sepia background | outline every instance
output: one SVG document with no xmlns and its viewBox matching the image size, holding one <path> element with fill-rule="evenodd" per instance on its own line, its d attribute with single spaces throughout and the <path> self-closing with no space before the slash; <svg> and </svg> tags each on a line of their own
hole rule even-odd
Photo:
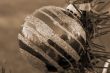
<svg viewBox="0 0 110 73">
<path fill-rule="evenodd" d="M 5 67 L 7 72 L 8 73 L 9 73 L 10 70 L 11 72 L 12 73 L 40 73 L 40 71 L 34 68 L 22 58 L 19 52 L 18 46 L 17 35 L 19 31 L 21 23 L 22 25 L 24 21 L 24 19 L 25 17 L 30 14 L 37 9 L 43 6 L 53 5 L 58 6 L 64 7 L 66 2 L 64 1 L 66 0 L 1 0 L 0 3 L 0 69 L 1 71 L 1 67 Z M 103 36 L 99 39 L 97 39 L 97 42 L 101 42 L 101 44 L 105 45 L 107 49 L 106 48 L 107 52 L 110 48 L 110 44 L 109 46 L 110 40 L 110 36 L 109 34 L 104 36 Z M 101 7 L 102 6 L 106 6 L 104 8 L 102 8 L 106 10 L 109 10 L 109 7 L 110 5 L 107 6 L 106 5 L 102 5 L 98 7 L 100 7 L 99 9 L 102 9 Z M 108 1 L 110 0 L 105 0 Z M 103 11 L 105 10 L 101 10 Z"/>
</svg>

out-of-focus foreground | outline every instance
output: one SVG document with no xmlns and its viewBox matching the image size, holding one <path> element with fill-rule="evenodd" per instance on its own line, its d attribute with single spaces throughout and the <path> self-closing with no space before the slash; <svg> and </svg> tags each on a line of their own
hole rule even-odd
<svg viewBox="0 0 110 73">
<path fill-rule="evenodd" d="M 65 0 L 32 0 L 34 1 L 30 0 L 3 0 L 1 1 L 0 2 L 0 65 L 1 67 L 3 63 L 8 72 L 9 69 L 10 71 L 11 69 L 12 73 L 39 73 L 41 72 L 36 69 L 32 68 L 32 66 L 25 61 L 21 56 L 19 52 L 17 39 L 17 35 L 19 31 L 20 25 L 23 24 L 24 19 L 26 16 L 27 15 L 31 13 L 36 9 L 40 7 L 49 5 L 64 6 L 65 2 Z M 98 42 L 104 42 L 101 44 L 104 44 L 109 51 L 110 46 L 109 45 L 110 39 L 109 35 L 104 36 L 106 37 L 102 37 L 103 39 Z"/>
</svg>

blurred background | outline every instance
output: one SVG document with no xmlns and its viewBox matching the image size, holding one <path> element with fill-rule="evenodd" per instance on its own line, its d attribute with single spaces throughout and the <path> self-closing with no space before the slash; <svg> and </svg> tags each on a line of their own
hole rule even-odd
<svg viewBox="0 0 110 73">
<path fill-rule="evenodd" d="M 6 71 L 9 71 L 13 73 L 41 73 L 39 72 L 38 71 L 38 70 L 34 68 L 22 58 L 19 52 L 17 39 L 17 35 L 19 31 L 21 23 L 22 25 L 24 21 L 24 19 L 25 17 L 30 14 L 37 9 L 43 6 L 53 5 L 58 6 L 64 7 L 66 2 L 64 1 L 66 0 L 1 0 L 0 3 L 0 68 L 3 65 L 6 69 Z M 110 37 L 109 37 L 110 35 L 105 35 L 107 36 L 102 36 L 100 41 L 98 42 L 103 42 L 103 45 L 105 45 L 108 51 L 110 48 L 109 44 L 110 42 Z M 104 9 L 109 7 L 106 6 Z"/>
</svg>

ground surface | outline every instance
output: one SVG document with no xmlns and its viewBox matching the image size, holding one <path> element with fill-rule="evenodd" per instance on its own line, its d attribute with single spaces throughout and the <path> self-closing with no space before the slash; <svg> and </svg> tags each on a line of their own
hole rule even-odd
<svg viewBox="0 0 110 73">
<path fill-rule="evenodd" d="M 65 0 L 4 0 L 0 1 L 0 64 L 2 67 L 3 63 L 6 68 L 8 71 L 8 69 L 12 71 L 12 73 L 39 73 L 41 72 L 36 69 L 32 68 L 32 66 L 25 61 L 21 56 L 19 52 L 17 40 L 17 33 L 18 35 L 20 25 L 23 24 L 24 18 L 27 15 L 31 13 L 36 9 L 40 7 L 49 5 L 64 6 L 65 2 Z M 103 43 L 106 47 L 108 51 L 110 48 L 110 44 L 109 46 L 110 40 L 110 35 L 105 35 L 107 36 L 102 37 L 100 41 L 98 40 L 99 42 L 103 42 Z"/>
</svg>

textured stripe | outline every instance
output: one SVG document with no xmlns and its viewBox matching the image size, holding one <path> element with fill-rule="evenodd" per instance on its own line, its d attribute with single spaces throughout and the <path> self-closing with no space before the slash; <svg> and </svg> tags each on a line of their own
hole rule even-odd
<svg viewBox="0 0 110 73">
<path fill-rule="evenodd" d="M 64 61 L 66 61 L 71 65 L 69 66 L 73 67 L 71 62 L 64 56 L 66 55 L 60 52 L 62 51 L 60 51 L 55 47 L 54 49 L 53 45 L 48 44 L 48 41 L 47 43 L 45 42 L 49 39 L 48 38 L 41 36 L 39 32 L 38 34 L 37 30 L 36 32 L 35 29 L 30 26 L 26 26 L 24 27 L 28 27 L 28 30 L 32 31 L 30 32 L 36 35 L 36 38 L 38 38 L 36 42 L 35 42 L 37 46 L 40 42 L 44 42 L 44 44 L 45 44 L 49 47 L 59 55 L 63 58 L 66 60 Z M 30 41 L 34 41 L 37 39 L 34 38 L 35 39 Z M 28 36 L 30 36 L 29 34 Z M 30 37 L 32 38 L 34 37 Z M 44 49 L 46 49 L 45 47 Z M 27 25 L 28 25 L 28 24 L 27 23 Z M 43 46 L 43 45 L 42 44 L 42 46 Z M 49 48 L 48 47 L 48 49 L 49 49 Z M 57 50 L 56 51 L 56 49 L 57 49 Z"/>
<path fill-rule="evenodd" d="M 53 45 L 51 45 L 45 42 L 47 41 L 48 39 L 40 35 L 40 33 L 37 32 L 37 31 L 35 31 L 35 29 L 32 27 L 31 26 L 28 26 L 28 28 L 33 34 L 36 34 L 36 36 L 38 38 L 39 37 L 39 40 L 37 39 L 36 43 L 38 42 L 39 43 L 41 41 L 44 42 L 44 45 L 41 45 L 44 46 L 44 45 L 46 46 L 47 44 L 49 50 L 49 48 L 57 53 L 58 55 L 60 55 L 62 58 L 65 59 L 65 61 L 67 61 L 70 65 L 72 67 L 72 63 L 65 57 L 65 54 L 60 53 L 61 51 L 58 50 L 58 49 L 53 47 Z M 45 50 L 46 48 L 44 48 Z M 42 40 L 42 39 L 44 39 Z M 39 41 L 39 40 L 41 40 Z M 27 24 L 28 25 L 28 24 Z M 31 37 L 32 38 L 32 37 Z M 37 45 L 37 44 L 36 45 Z"/>
<path fill-rule="evenodd" d="M 20 40 L 19 39 L 19 44 L 20 48 L 28 52 L 39 59 L 40 60 L 45 63 L 48 70 L 50 71 L 54 70 L 52 71 L 57 71 L 57 69 L 46 60 L 42 55 L 37 52 L 36 52 L 30 47 L 25 44 Z M 51 68 L 53 70 L 50 70 L 50 66 Z"/>
<path fill-rule="evenodd" d="M 69 46 L 69 44 L 64 41 L 66 43 L 66 46 L 69 46 L 68 48 L 62 47 L 63 49 L 66 49 L 65 52 L 68 52 L 68 51 L 70 49 L 71 51 L 69 51 L 69 53 L 68 53 L 70 56 L 72 56 L 72 58 L 73 58 L 77 61 L 80 59 L 79 55 L 77 54 L 77 52 L 75 51 L 76 50 Z M 50 17 L 51 20 L 53 20 L 53 22 L 56 21 L 48 15 L 46 16 Z M 44 12 L 43 18 L 46 15 Z M 42 11 L 39 12 L 43 13 Z M 53 27 L 55 24 L 53 24 Z M 52 36 L 51 38 L 54 37 Z M 42 19 L 40 19 L 41 21 Z M 40 17 L 40 18 L 42 18 Z M 70 48 L 68 49 L 68 48 Z M 45 20 L 44 20 L 45 21 Z M 59 28 L 59 27 L 58 28 Z M 61 30 L 61 29 L 60 29 Z M 39 33 L 40 33 L 40 32 Z M 42 34 L 41 35 L 42 35 Z M 45 37 L 46 37 L 46 36 Z M 74 52 L 73 52 L 74 51 Z M 71 53 L 71 54 L 70 53 Z"/>
<path fill-rule="evenodd" d="M 49 63 L 42 55 L 35 51 L 30 47 L 25 44 L 20 40 L 19 39 L 19 44 L 20 48 L 30 53 L 38 58 L 46 64 L 50 64 Z"/>
<path fill-rule="evenodd" d="M 50 8 L 50 9 L 48 8 L 48 9 L 42 9 L 42 11 L 46 12 L 47 14 L 50 14 L 50 16 L 52 16 L 54 18 L 59 21 L 60 24 L 64 27 L 64 25 L 66 25 L 66 27 L 65 28 L 71 32 L 71 30 L 75 29 L 74 33 L 73 33 L 74 35 L 79 35 L 79 36 L 83 37 L 84 40 L 86 40 L 86 35 L 85 35 L 85 32 L 84 29 L 82 28 L 82 26 L 81 26 L 81 22 L 78 20 L 79 19 L 74 16 L 74 18 L 70 18 L 71 17 L 64 13 L 65 10 L 62 9 L 62 10 L 61 9 L 56 9 L 54 8 L 52 9 Z M 70 30 L 71 27 L 73 28 Z M 70 28 L 69 26 L 71 26 Z M 67 27 L 69 27 L 68 29 Z M 70 25 L 68 26 L 68 25 Z"/>
<path fill-rule="evenodd" d="M 66 43 L 64 45 L 68 47 L 69 48 L 67 48 L 63 46 L 62 47 L 69 55 L 73 56 L 71 57 L 74 58 L 77 62 L 80 58 L 76 51 L 75 52 L 75 48 L 74 50 L 70 45 L 69 47 L 69 44 L 65 42 L 64 40 L 63 42 L 64 42 Z M 54 17 L 51 17 L 47 14 L 41 11 L 39 12 L 41 12 L 48 16 L 48 18 L 49 16 L 52 21 L 53 19 L 53 23 L 55 20 L 52 18 Z M 60 38 L 58 39 L 54 39 L 57 40 L 62 39 Z M 51 39 L 54 37 L 53 35 Z M 61 42 L 60 40 L 59 43 L 62 42 L 62 40 Z M 54 26 L 55 24 L 52 25 Z M 59 28 L 58 25 L 57 27 Z M 60 44 L 59 46 L 61 46 Z M 70 52 L 68 53 L 68 52 L 68 51 Z M 42 20 L 42 19 L 41 18 L 41 20 Z M 61 29 L 60 28 L 60 30 L 61 30 Z M 62 29 L 62 31 L 63 31 L 63 30 Z M 56 36 L 56 38 L 57 38 L 57 37 Z M 70 50 L 72 51 L 70 51 L 69 50 Z M 73 51 L 74 51 L 74 52 L 73 53 Z M 71 54 L 70 54 L 70 53 L 71 53 Z"/>
<path fill-rule="evenodd" d="M 62 50 L 63 48 L 65 52 L 66 52 L 73 58 L 77 61 L 81 60 L 80 59 L 80 58 L 76 51 L 67 43 L 62 39 L 61 38 L 57 36 L 54 36 L 50 39 L 58 45 L 61 46 Z"/>
<path fill-rule="evenodd" d="M 84 49 L 84 45 L 82 45 L 82 43 L 78 40 L 77 39 L 74 34 L 71 34 L 71 32 L 67 31 L 68 30 L 61 26 L 63 24 L 63 21 L 59 19 L 54 13 L 50 12 L 51 11 L 45 10 L 46 13 L 49 14 L 51 17 L 55 17 L 53 19 L 56 20 L 59 24 L 56 24 L 58 27 L 60 27 L 61 29 L 64 30 L 66 33 L 68 33 L 68 35 L 71 35 L 73 37 L 73 39 L 75 39 L 80 45 Z M 44 11 L 44 10 L 43 10 Z M 61 25 L 60 24 L 61 24 Z"/>
<path fill-rule="evenodd" d="M 46 24 L 52 29 L 54 33 L 60 34 L 60 35 L 65 33 L 65 32 L 61 30 L 58 26 L 57 26 L 53 24 L 58 23 L 54 20 L 52 19 L 54 18 L 45 13 L 39 10 L 34 16 L 37 18 L 38 18 L 44 22 Z"/>
<path fill-rule="evenodd" d="M 55 51 L 59 55 L 62 57 L 62 59 L 65 59 L 66 62 L 68 62 L 69 64 L 68 65 L 70 65 L 73 68 L 72 63 L 70 63 L 70 61 L 65 56 L 63 56 L 63 54 L 60 53 L 61 52 L 56 50 L 57 49 L 51 46 L 52 46 L 45 42 L 48 40 L 48 38 L 41 36 L 41 34 L 36 31 L 35 31 L 35 29 L 32 27 L 31 26 L 28 26 L 28 24 L 30 25 L 29 21 L 28 24 L 26 24 L 24 27 L 27 27 L 28 29 L 27 30 L 29 30 L 28 32 L 30 31 L 31 33 L 35 34 L 36 36 L 33 36 L 33 37 L 32 36 L 30 38 L 34 38 L 33 40 L 30 40 L 34 42 L 35 40 L 37 41 L 35 42 L 38 47 L 38 44 L 40 44 L 42 42 L 44 43 L 44 45 L 41 45 L 41 46 L 44 46 L 45 45 L 46 47 L 48 46 L 48 49 L 49 49 L 49 46 L 51 50 Z M 42 50 L 47 48 L 42 48 L 42 47 L 40 47 Z M 36 39 L 34 38 L 35 37 L 39 39 Z M 30 35 L 28 35 L 28 38 Z M 23 33 L 25 33 L 24 31 Z M 45 45 L 45 44 L 47 44 Z M 48 45 L 46 46 L 46 45 Z M 32 25 L 32 24 L 31 24 Z M 27 37 L 26 37 L 27 38 Z M 45 51 L 45 50 L 44 50 Z M 51 58 L 52 58 L 52 57 Z"/>
<path fill-rule="evenodd" d="M 25 21 L 30 23 L 34 25 L 35 26 L 35 30 L 39 32 L 41 34 L 43 35 L 41 36 L 46 36 L 48 38 L 53 36 L 54 35 L 53 31 L 54 32 L 51 28 L 40 19 L 35 17 L 31 15 L 27 17 L 26 17 Z M 25 27 L 25 26 L 24 25 L 24 27 Z"/>
<path fill-rule="evenodd" d="M 50 48 L 54 50 L 54 51 L 64 59 L 66 60 L 64 61 L 67 61 L 71 67 L 72 68 L 74 68 L 71 62 L 68 58 L 68 57 L 65 56 L 64 51 L 65 50 L 60 49 L 54 44 L 53 44 L 51 40 L 48 40 L 48 43 L 50 44 L 47 44 Z M 63 52 L 63 53 L 62 54 L 62 52 Z"/>
<path fill-rule="evenodd" d="M 23 38 L 23 36 L 19 34 L 18 39 L 22 41 L 23 43 L 28 44 L 29 48 L 30 46 L 32 50 L 30 51 L 32 51 L 31 54 L 33 54 L 34 56 L 41 57 L 42 59 L 43 60 L 47 62 L 47 61 L 52 65 L 56 67 L 59 72 L 63 72 L 64 71 L 62 67 L 60 66 L 53 60 L 46 54 L 38 47 L 36 46 L 25 38 Z M 39 56 L 38 55 L 34 55 L 35 53 L 37 53 L 35 54 L 39 53 Z M 34 53 L 34 54 L 32 53 L 33 51 Z M 28 50 L 28 52 L 29 52 L 29 51 Z M 44 58 L 45 58 L 45 59 L 44 60 Z"/>
<path fill-rule="evenodd" d="M 59 62 L 59 60 L 58 59 L 62 59 L 65 60 L 65 62 L 63 66 L 63 63 L 58 63 L 59 65 L 62 66 L 63 68 L 68 68 L 68 67 L 72 66 L 69 60 L 65 59 L 65 57 L 64 56 L 61 56 L 59 54 L 56 55 L 58 56 L 58 59 L 55 58 L 55 56 L 52 55 L 56 54 L 56 51 L 53 50 L 52 47 L 50 48 L 50 46 L 45 45 L 43 42 L 42 45 L 39 46 L 38 44 L 38 47 L 40 47 L 45 53 L 47 53 L 48 56 L 50 56 L 54 61 Z M 48 50 L 50 51 L 48 52 Z M 47 49 L 47 52 L 46 49 Z M 64 65 L 66 65 L 64 66 Z M 54 48 L 55 49 L 55 48 Z M 58 52 L 57 53 L 58 53 Z"/>
<path fill-rule="evenodd" d="M 67 55 L 69 54 L 65 52 L 62 48 L 63 47 L 61 47 L 51 40 L 48 40 L 48 43 L 54 47 L 56 48 L 54 49 L 58 49 L 57 50 L 61 52 L 59 53 L 62 53 L 72 64 L 74 60 L 75 59 L 71 59 L 73 58 L 69 55 Z"/>
<path fill-rule="evenodd" d="M 35 34 L 29 38 L 28 38 L 29 40 L 30 38 L 34 38 L 33 40 L 30 40 L 33 41 L 36 45 L 39 46 L 41 49 L 45 51 L 45 49 L 48 49 L 53 51 L 62 57 L 62 58 L 65 59 L 65 61 L 67 61 L 70 65 L 72 67 L 72 65 L 69 60 L 64 56 L 65 54 L 62 54 L 60 53 L 61 52 L 56 50 L 56 48 L 52 47 L 50 44 L 48 44 L 47 40 L 48 40 L 48 38 L 44 37 L 39 33 L 37 31 L 35 31 L 35 29 L 33 27 L 30 26 L 27 26 L 28 24 L 30 24 L 29 21 L 27 25 L 23 26 L 29 28 L 27 30 L 29 30 L 28 32 L 31 32 L 32 34 Z M 44 47 L 42 48 L 42 46 L 48 47 L 48 48 L 44 48 Z M 27 32 L 23 32 L 22 34 Z M 26 36 L 29 37 L 30 35 Z M 33 24 L 31 24 L 32 26 Z M 34 37 L 36 37 L 35 39 Z M 43 45 L 41 45 L 42 43 Z M 33 37 L 34 36 L 34 37 Z M 44 43 L 44 44 L 43 43 Z M 41 45 L 41 46 L 40 45 Z"/>
<path fill-rule="evenodd" d="M 61 10 L 63 13 L 67 15 L 73 19 L 74 19 L 79 22 L 80 26 L 81 24 L 81 27 L 83 27 L 81 22 L 80 22 L 78 18 L 75 18 L 77 17 L 72 14 L 63 10 Z M 85 47 L 86 43 L 86 42 L 82 36 L 78 36 L 78 39 Z"/>
<path fill-rule="evenodd" d="M 47 49 L 43 47 L 43 49 L 42 46 L 44 46 L 45 45 L 46 48 L 48 46 L 48 49 L 49 49 L 49 46 L 51 50 L 55 51 L 57 54 L 60 55 L 62 58 L 65 59 L 65 61 L 67 61 L 72 68 L 72 63 L 70 63 L 70 61 L 65 57 L 65 54 L 60 53 L 61 51 L 57 51 L 56 48 L 52 47 L 50 44 L 49 45 L 47 41 L 48 39 L 47 37 L 44 37 L 40 34 L 40 32 L 39 33 L 37 31 L 35 31 L 35 28 L 32 27 L 32 26 L 28 26 L 28 24 L 30 25 L 29 21 L 28 24 L 26 24 L 24 27 L 27 27 L 28 29 L 25 29 L 25 30 L 29 30 L 28 32 L 24 32 L 22 33 L 23 34 L 23 33 L 27 33 L 30 32 L 31 33 L 34 34 L 34 35 L 27 39 L 34 38 L 33 40 L 30 41 L 32 41 L 35 42 L 38 47 L 38 44 L 40 44 L 40 43 L 44 43 L 44 45 L 41 45 L 41 47 L 40 48 L 45 51 L 44 49 Z M 26 38 L 30 36 L 30 34 L 27 37 L 24 38 Z M 31 25 L 33 25 L 32 23 Z M 34 36 L 35 34 L 36 36 Z M 45 44 L 47 44 L 45 45 Z M 48 45 L 46 46 L 46 45 Z M 36 38 L 35 37 L 36 37 Z M 36 41 L 36 42 L 35 41 Z"/>
</svg>

